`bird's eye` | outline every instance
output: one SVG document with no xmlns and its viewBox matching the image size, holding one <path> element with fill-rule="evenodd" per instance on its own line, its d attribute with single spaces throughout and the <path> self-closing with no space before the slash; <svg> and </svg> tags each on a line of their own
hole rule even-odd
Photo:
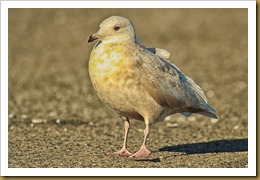
<svg viewBox="0 0 260 180">
<path fill-rule="evenodd" d="M 114 28 L 114 30 L 118 31 L 120 28 L 117 24 Z"/>
</svg>

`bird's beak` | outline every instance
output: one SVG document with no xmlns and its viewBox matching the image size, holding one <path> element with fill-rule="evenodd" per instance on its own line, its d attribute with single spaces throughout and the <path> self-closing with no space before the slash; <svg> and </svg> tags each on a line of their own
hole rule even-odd
<svg viewBox="0 0 260 180">
<path fill-rule="evenodd" d="M 98 39 L 98 36 L 95 34 L 91 35 L 90 35 L 87 41 L 89 43 L 94 41 Z"/>
</svg>

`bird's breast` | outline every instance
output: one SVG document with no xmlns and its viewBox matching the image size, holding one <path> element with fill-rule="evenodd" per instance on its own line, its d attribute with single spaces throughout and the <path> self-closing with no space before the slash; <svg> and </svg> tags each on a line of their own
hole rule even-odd
<svg viewBox="0 0 260 180">
<path fill-rule="evenodd" d="M 123 46 L 107 45 L 102 45 L 93 50 L 90 57 L 89 66 L 89 72 L 91 77 L 101 81 L 106 80 L 108 79 L 106 78 L 112 78 L 115 80 L 119 77 L 124 77 L 124 74 L 129 73 L 129 68 L 126 68 L 134 65 L 133 64 L 129 57 L 129 53 Z"/>
<path fill-rule="evenodd" d="M 139 84 L 140 75 L 139 70 L 135 61 L 133 55 L 129 49 L 124 45 L 115 45 L 111 44 L 103 45 L 100 44 L 97 48 L 93 49 L 90 56 L 89 65 L 89 72 L 92 83 L 96 91 L 100 94 L 104 94 L 104 93 L 112 95 L 118 93 L 117 96 L 121 93 L 128 93 L 124 92 L 133 89 L 138 88 Z"/>
</svg>

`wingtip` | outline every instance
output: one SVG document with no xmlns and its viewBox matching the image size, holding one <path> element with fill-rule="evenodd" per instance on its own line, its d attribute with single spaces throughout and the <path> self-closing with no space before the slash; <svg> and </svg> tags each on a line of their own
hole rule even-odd
<svg viewBox="0 0 260 180">
<path fill-rule="evenodd" d="M 212 117 L 219 120 L 219 116 L 215 114 L 214 115 L 216 116 Z"/>
<path fill-rule="evenodd" d="M 200 114 L 210 117 L 215 119 L 219 119 L 219 118 L 215 113 L 206 111 L 207 112 L 197 112 Z"/>
</svg>

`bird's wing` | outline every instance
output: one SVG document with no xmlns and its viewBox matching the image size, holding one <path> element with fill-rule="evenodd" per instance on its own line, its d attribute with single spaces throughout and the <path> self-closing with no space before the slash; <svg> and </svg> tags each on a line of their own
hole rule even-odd
<svg viewBox="0 0 260 180">
<path fill-rule="evenodd" d="M 142 65 L 142 82 L 146 90 L 153 98 L 157 103 L 163 106 L 166 106 L 182 110 L 189 109 L 191 113 L 193 109 L 207 109 L 207 100 L 201 88 L 190 78 L 186 76 L 173 64 L 166 60 L 156 55 L 145 49 L 141 49 L 143 51 L 139 57 L 142 59 L 141 67 Z"/>
</svg>

